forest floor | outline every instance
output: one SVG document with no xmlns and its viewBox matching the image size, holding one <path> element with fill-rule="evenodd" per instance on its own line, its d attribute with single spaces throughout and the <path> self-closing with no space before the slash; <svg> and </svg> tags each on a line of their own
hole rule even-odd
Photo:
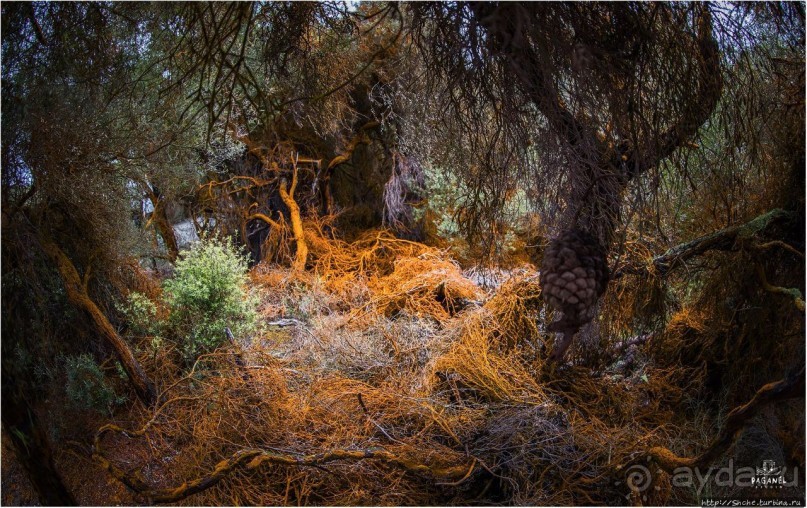
<svg viewBox="0 0 807 508">
<path fill-rule="evenodd" d="M 530 504 L 682 504 L 697 497 L 692 489 L 672 489 L 670 474 L 659 469 L 648 473 L 648 490 L 630 489 L 624 470 L 654 446 L 667 447 L 681 456 L 693 456 L 720 430 L 712 409 L 694 403 L 686 388 L 691 372 L 653 364 L 637 342 L 605 340 L 594 330 L 583 331 L 562 366 L 544 361 L 553 342 L 542 326 L 546 318 L 536 272 L 530 264 L 511 270 L 463 270 L 443 251 L 375 232 L 350 245 L 339 243 L 314 245 L 316 266 L 305 272 L 258 264 L 250 273 L 251 289 L 260 296 L 261 331 L 202 357 L 190 370 L 181 366 L 171 348 L 140 356 L 151 376 L 160 384 L 161 404 L 153 411 L 136 404 L 118 410 L 114 417 L 69 414 L 73 429 L 55 455 L 68 487 L 83 505 L 140 504 L 165 494 L 186 505 L 278 505 L 301 504 L 349 505 Z M 135 495 L 89 457 L 94 432 L 110 420 L 128 431 L 108 430 L 101 441 L 103 457 L 149 486 L 148 496 Z M 32 504 L 34 499 L 23 474 L 3 446 L 3 504 Z M 226 478 L 204 491 L 187 497 L 189 479 L 209 479 L 215 470 Z M 668 326 L 671 336 L 693 327 L 694 317 L 680 314 Z M 224 463 L 247 449 L 261 455 L 250 463 Z"/>
</svg>

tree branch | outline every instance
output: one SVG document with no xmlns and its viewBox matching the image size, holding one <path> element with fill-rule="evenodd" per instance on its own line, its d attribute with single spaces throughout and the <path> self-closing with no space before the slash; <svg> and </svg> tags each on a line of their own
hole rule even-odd
<svg viewBox="0 0 807 508">
<path fill-rule="evenodd" d="M 758 262 L 756 265 L 757 273 L 762 285 L 765 290 L 774 293 L 782 294 L 791 298 L 799 311 L 804 312 L 805 310 L 805 303 L 800 291 L 796 288 L 787 288 L 771 285 L 768 281 L 763 268 Z"/>
<path fill-rule="evenodd" d="M 32 24 L 37 39 L 41 44 L 45 45 L 47 44 L 47 40 L 39 23 L 36 18 L 35 14 L 34 5 L 36 5 L 32 3 L 28 3 L 28 17 Z"/>
<path fill-rule="evenodd" d="M 586 142 L 596 143 L 597 139 L 563 104 L 558 91 L 550 76 L 543 69 L 539 56 L 531 46 L 528 37 L 531 15 L 521 3 L 501 3 L 475 2 L 472 6 L 476 17 L 489 34 L 490 42 L 494 52 L 505 56 L 514 75 L 518 78 L 525 93 L 546 118 L 554 130 L 571 146 L 577 146 Z"/>
<path fill-rule="evenodd" d="M 285 178 L 281 180 L 279 188 L 280 196 L 283 202 L 289 209 L 292 226 L 292 230 L 296 244 L 296 256 L 293 265 L 294 270 L 304 271 L 308 256 L 308 246 L 305 240 L 305 235 L 299 206 L 294 197 L 294 193 L 298 179 L 298 171 L 296 161 L 294 163 L 292 181 L 289 187 Z"/>
<path fill-rule="evenodd" d="M 343 152 L 333 158 L 326 167 L 320 169 L 315 179 L 314 186 L 314 192 L 316 195 L 318 189 L 321 196 L 322 205 L 325 213 L 331 214 L 333 210 L 333 200 L 330 189 L 330 179 L 336 167 L 350 160 L 356 148 L 361 144 L 369 144 L 371 140 L 366 132 L 377 127 L 381 124 L 377 121 L 370 121 L 361 126 L 359 131 L 348 143 Z"/>
<path fill-rule="evenodd" d="M 30 187 L 20 199 L 18 202 L 13 205 L 10 211 L 4 214 L 4 223 L 10 222 L 10 221 L 23 207 L 26 202 L 36 193 L 37 189 L 36 184 L 32 184 Z"/>
<path fill-rule="evenodd" d="M 427 474 L 449 479 L 462 479 L 470 475 L 469 466 L 465 464 L 443 466 L 423 464 L 415 460 L 396 455 L 384 449 L 346 450 L 337 450 L 316 454 L 297 456 L 272 452 L 260 449 L 242 449 L 216 464 L 213 470 L 203 476 L 187 481 L 176 487 L 160 489 L 152 488 L 134 474 L 129 474 L 111 462 L 104 456 L 101 444 L 104 435 L 108 432 L 121 433 L 129 437 L 143 436 L 148 425 L 138 431 L 129 431 L 113 424 L 108 424 L 101 428 L 96 435 L 93 448 L 93 458 L 109 473 L 136 493 L 146 496 L 151 502 L 158 503 L 178 502 L 215 485 L 239 469 L 255 470 L 265 463 L 293 466 L 304 466 L 317 467 L 331 462 L 340 461 L 357 462 L 365 460 L 376 460 L 393 465 L 414 473 Z"/>
<path fill-rule="evenodd" d="M 680 457 L 665 447 L 657 447 L 650 449 L 648 453 L 665 472 L 672 473 L 677 467 L 704 467 L 710 464 L 731 447 L 739 435 L 746 422 L 753 417 L 765 406 L 773 402 L 794 398 L 804 397 L 805 383 L 805 368 L 803 365 L 800 369 L 796 369 L 783 379 L 767 384 L 760 388 L 749 402 L 732 410 L 728 415 L 724 424 L 717 436 L 707 448 L 701 454 L 694 458 Z"/>
<path fill-rule="evenodd" d="M 151 220 L 149 222 L 153 222 L 158 232 L 165 242 L 168 253 L 169 259 L 172 263 L 176 262 L 179 254 L 179 249 L 175 233 L 167 215 L 167 203 L 165 197 L 160 195 L 153 186 L 145 181 L 143 185 L 149 198 L 152 203 L 153 209 Z"/>
<path fill-rule="evenodd" d="M 256 220 L 260 220 L 264 222 L 270 226 L 277 229 L 281 228 L 280 224 L 275 221 L 266 215 L 261 213 L 254 213 L 246 217 L 247 222 L 254 219 Z"/>
<path fill-rule="evenodd" d="M 672 270 L 686 264 L 687 260 L 713 250 L 726 251 L 739 251 L 742 241 L 763 233 L 773 225 L 783 223 L 793 219 L 793 213 L 780 209 L 774 209 L 747 222 L 739 225 L 733 226 L 702 236 L 691 241 L 672 248 L 662 255 L 654 257 L 651 262 L 644 266 L 624 266 L 614 271 L 611 277 L 612 280 L 619 278 L 626 274 L 639 275 L 646 275 L 650 273 L 657 273 L 663 276 Z"/>
<path fill-rule="evenodd" d="M 699 9 L 697 22 L 698 26 L 697 43 L 700 58 L 697 59 L 697 72 L 699 77 L 697 91 L 685 107 L 678 120 L 659 137 L 660 141 L 654 150 L 649 147 L 641 147 L 637 150 L 631 150 L 623 156 L 625 161 L 629 179 L 641 174 L 672 154 L 674 150 L 696 135 L 700 126 L 708 120 L 722 95 L 723 85 L 720 62 L 720 52 L 712 31 L 712 17 L 708 3 L 698 4 L 696 8 Z"/>
<path fill-rule="evenodd" d="M 40 236 L 40 242 L 44 252 L 48 255 L 55 265 L 63 282 L 68 301 L 75 307 L 83 311 L 89 316 L 99 335 L 113 347 L 138 396 L 143 403 L 148 406 L 152 405 L 157 399 L 155 386 L 133 354 L 131 349 L 116 331 L 107 318 L 87 293 L 86 288 L 74 265 L 70 259 L 44 231 Z"/>
</svg>

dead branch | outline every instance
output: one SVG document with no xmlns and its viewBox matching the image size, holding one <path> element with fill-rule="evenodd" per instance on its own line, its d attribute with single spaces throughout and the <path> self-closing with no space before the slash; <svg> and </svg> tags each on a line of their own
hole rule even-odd
<svg viewBox="0 0 807 508">
<path fill-rule="evenodd" d="M 769 248 L 776 247 L 780 247 L 804 259 L 804 254 L 795 248 L 788 244 L 780 240 L 773 240 L 768 242 L 752 246 L 758 250 L 765 250 Z"/>
<path fill-rule="evenodd" d="M 724 424 L 717 436 L 707 448 L 697 457 L 690 458 L 678 456 L 665 447 L 656 447 L 649 450 L 648 454 L 665 472 L 672 473 L 677 467 L 702 467 L 710 464 L 731 447 L 739 435 L 746 422 L 753 417 L 765 406 L 770 403 L 787 399 L 803 397 L 805 388 L 805 366 L 790 373 L 781 380 L 767 384 L 760 388 L 749 402 L 733 409 L 727 416 Z"/>
<path fill-rule="evenodd" d="M 337 461 L 357 462 L 367 460 L 376 460 L 396 466 L 417 474 L 431 474 L 437 477 L 452 479 L 463 479 L 469 475 L 469 467 L 464 464 L 448 466 L 427 465 L 414 460 L 399 456 L 382 449 L 348 450 L 335 450 L 323 453 L 300 456 L 278 453 L 260 449 L 243 449 L 234 453 L 228 458 L 221 461 L 206 475 L 184 482 L 181 486 L 159 489 L 152 488 L 134 474 L 130 474 L 111 462 L 104 456 L 101 444 L 104 435 L 108 432 L 122 433 L 128 437 L 142 436 L 145 432 L 146 427 L 138 431 L 130 431 L 113 424 L 108 424 L 99 429 L 94 442 L 93 451 L 93 459 L 113 476 L 135 492 L 145 496 L 152 502 L 157 503 L 177 502 L 212 487 L 239 469 L 255 470 L 265 463 L 302 467 L 306 466 L 315 467 Z M 475 464 L 471 464 L 471 471 Z"/>
<path fill-rule="evenodd" d="M 771 285 L 768 281 L 763 268 L 758 262 L 756 266 L 757 273 L 760 279 L 763 288 L 767 291 L 774 293 L 782 294 L 791 298 L 799 311 L 804 312 L 805 310 L 805 303 L 800 291 L 796 288 L 788 288 Z"/>
<path fill-rule="evenodd" d="M 370 121 L 363 125 L 359 130 L 360 131 L 357 135 L 353 137 L 346 147 L 345 151 L 333 158 L 326 168 L 329 173 L 337 166 L 346 162 L 352 157 L 353 153 L 359 144 L 365 144 L 370 142 L 366 132 L 381 125 L 376 121 Z"/>
<path fill-rule="evenodd" d="M 732 226 L 700 237 L 670 249 L 665 253 L 654 258 L 646 266 L 624 266 L 616 270 L 611 276 L 612 280 L 619 278 L 626 274 L 643 275 L 654 273 L 664 276 L 672 270 L 686 264 L 688 260 L 710 251 L 738 251 L 743 245 L 743 241 L 764 233 L 773 225 L 789 221 L 793 218 L 793 213 L 779 209 L 774 209 L 769 212 L 740 225 Z"/>
<path fill-rule="evenodd" d="M 236 191 L 247 190 L 254 187 L 264 187 L 273 184 L 275 180 L 269 180 L 243 175 L 236 175 L 226 180 L 220 181 L 212 181 L 204 184 L 199 187 L 198 192 L 200 192 L 204 189 L 207 189 L 208 198 L 212 198 L 212 189 L 215 187 L 226 186 L 236 181 L 243 180 L 251 182 L 251 185 L 237 188 Z"/>
<path fill-rule="evenodd" d="M 252 220 L 260 220 L 264 222 L 270 226 L 274 228 L 281 228 L 280 224 L 272 219 L 266 215 L 261 213 L 255 213 L 247 216 L 245 222 L 248 222 Z"/>
<path fill-rule="evenodd" d="M 281 327 L 296 326 L 303 325 L 299 320 L 291 318 L 284 318 L 266 323 L 269 326 L 276 326 Z"/>
<path fill-rule="evenodd" d="M 608 353 L 611 358 L 616 358 L 631 348 L 637 346 L 644 344 L 653 339 L 655 333 L 648 333 L 637 336 L 616 343 L 609 349 Z"/>
</svg>

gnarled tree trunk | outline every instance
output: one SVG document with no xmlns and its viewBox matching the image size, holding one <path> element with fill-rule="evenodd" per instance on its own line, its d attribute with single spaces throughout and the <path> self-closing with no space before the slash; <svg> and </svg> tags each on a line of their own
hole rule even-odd
<svg viewBox="0 0 807 508">
<path fill-rule="evenodd" d="M 149 188 L 148 193 L 149 198 L 153 205 L 152 220 L 158 232 L 163 239 L 167 248 L 169 259 L 172 263 L 176 261 L 179 252 L 178 245 L 174 231 L 166 212 L 167 201 L 162 198 L 157 190 Z"/>
<path fill-rule="evenodd" d="M 667 158 L 680 146 L 691 140 L 715 110 L 723 89 L 719 49 L 713 33 L 711 10 L 708 5 L 697 5 L 694 12 L 697 20 L 695 65 L 697 80 L 690 98 L 681 108 L 679 115 L 666 130 L 651 139 L 622 139 L 608 144 L 598 137 L 596 128 L 590 125 L 590 119 L 576 116 L 563 102 L 561 93 L 542 64 L 543 55 L 530 43 L 528 35 L 534 7 L 515 3 L 474 2 L 472 8 L 490 36 L 490 45 L 497 53 L 506 59 L 520 87 L 544 116 L 561 141 L 579 155 L 578 162 L 567 168 L 573 183 L 570 193 L 566 221 L 571 227 L 578 227 L 594 235 L 607 251 L 612 245 L 614 231 L 619 221 L 623 196 L 630 182 Z M 625 132 L 630 132 L 629 126 L 621 126 Z"/>
<path fill-rule="evenodd" d="M 279 189 L 280 195 L 285 205 L 289 208 L 293 234 L 295 239 L 296 247 L 296 254 L 293 265 L 294 270 L 304 271 L 308 256 L 308 246 L 305 237 L 301 216 L 300 208 L 294 198 L 294 193 L 297 186 L 298 176 L 296 162 L 293 171 L 292 181 L 288 189 L 286 179 L 282 179 Z"/>
<path fill-rule="evenodd" d="M 39 237 L 44 251 L 53 260 L 64 283 L 69 303 L 88 314 L 98 332 L 114 349 L 138 396 L 143 403 L 149 406 L 156 402 L 157 396 L 154 384 L 148 377 L 127 344 L 118 334 L 107 318 L 89 296 L 87 292 L 86 280 L 82 281 L 73 263 L 63 251 L 54 243 L 52 239 L 43 234 Z"/>
<path fill-rule="evenodd" d="M 582 270 L 574 259 L 586 256 L 564 240 L 564 235 L 578 230 L 592 236 L 590 241 L 577 243 L 586 247 L 595 246 L 603 249 L 595 264 L 607 264 L 607 253 L 614 241 L 614 233 L 619 222 L 622 203 L 630 182 L 667 158 L 680 146 L 694 137 L 716 108 L 722 92 L 722 81 L 718 46 L 713 34 L 711 13 L 708 5 L 697 5 L 693 12 L 696 25 L 693 42 L 695 47 L 693 92 L 666 129 L 644 139 L 621 138 L 608 141 L 592 124 L 592 120 L 583 113 L 568 109 L 560 89 L 547 69 L 545 48 L 531 42 L 532 24 L 536 18 L 535 6 L 518 3 L 498 3 L 474 2 L 472 8 L 481 25 L 485 27 L 494 53 L 505 59 L 520 88 L 543 115 L 563 146 L 572 156 L 567 172 L 571 182 L 565 214 L 565 232 L 551 243 L 549 248 L 563 253 L 561 257 L 546 257 L 541 267 L 542 283 L 569 277 L 565 282 L 571 284 L 571 291 L 558 285 L 549 287 L 558 291 L 549 302 L 551 307 L 564 313 L 564 321 L 557 323 L 565 336 L 556 348 L 555 357 L 560 360 L 578 329 L 596 315 L 596 298 L 580 310 L 581 302 L 576 292 L 577 284 L 585 281 L 575 275 L 571 268 Z M 604 292 L 608 281 L 607 277 L 601 287 L 597 286 L 597 299 Z M 619 131 L 631 132 L 630 126 L 624 124 Z M 603 133 L 611 128 L 603 125 Z"/>
</svg>

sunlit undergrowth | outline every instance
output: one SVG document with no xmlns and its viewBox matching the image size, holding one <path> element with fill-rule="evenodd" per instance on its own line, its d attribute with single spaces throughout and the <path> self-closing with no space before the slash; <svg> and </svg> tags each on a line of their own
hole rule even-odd
<svg viewBox="0 0 807 508">
<path fill-rule="evenodd" d="M 374 230 L 351 244 L 327 238 L 309 227 L 313 269 L 302 272 L 262 263 L 249 272 L 249 283 L 260 295 L 260 332 L 201 355 L 189 371 L 170 352 L 154 355 L 146 365 L 161 381 L 161 404 L 124 427 L 142 430 L 129 438 L 107 429 L 99 446 L 108 460 L 137 470 L 150 489 L 174 487 L 224 468 L 221 461 L 245 450 L 259 450 L 264 458 L 240 465 L 213 487 L 179 501 L 188 505 L 247 504 L 422 504 L 498 502 L 525 504 L 626 503 L 632 494 L 623 470 L 657 445 L 683 456 L 699 454 L 718 431 L 722 408 L 744 402 L 763 381 L 751 384 L 720 408 L 706 401 L 726 393 L 709 384 L 723 353 L 713 350 L 720 342 L 721 326 L 703 321 L 718 318 L 718 309 L 705 305 L 691 312 L 686 301 L 674 302 L 664 320 L 647 325 L 652 338 L 625 337 L 626 323 L 649 296 L 616 284 L 601 313 L 600 332 L 588 330 L 564 367 L 545 363 L 551 340 L 543 328 L 548 319 L 536 273 L 530 264 L 511 272 L 503 282 L 484 290 L 443 251 Z M 654 504 L 694 502 L 698 493 L 691 489 L 672 489 L 670 474 L 658 469 L 643 501 Z M 295 464 L 311 454 L 358 453 L 359 457 L 330 460 L 317 455 L 312 465 Z M 395 459 L 373 459 L 381 451 Z"/>
</svg>

